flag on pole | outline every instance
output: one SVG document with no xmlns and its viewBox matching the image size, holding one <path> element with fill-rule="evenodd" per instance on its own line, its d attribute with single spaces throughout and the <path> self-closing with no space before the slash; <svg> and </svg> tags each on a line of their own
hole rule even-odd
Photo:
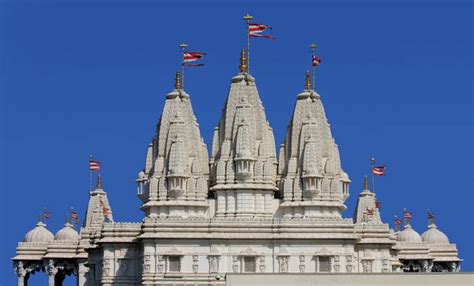
<svg viewBox="0 0 474 286">
<path fill-rule="evenodd" d="M 49 219 L 51 216 L 51 212 L 50 212 L 45 208 L 43 208 L 43 215 L 44 219 Z"/>
<path fill-rule="evenodd" d="M 248 33 L 249 37 L 256 37 L 265 38 L 274 39 L 273 35 L 265 34 L 262 33 L 266 31 L 267 30 L 272 30 L 272 27 L 268 25 L 264 24 L 249 23 L 248 26 Z"/>
<path fill-rule="evenodd" d="M 321 61 L 321 60 L 318 56 L 314 55 L 312 57 L 312 66 L 315 67 L 319 65 L 320 65 Z"/>
<path fill-rule="evenodd" d="M 431 211 L 431 210 L 428 209 L 427 212 L 428 218 L 429 220 L 433 220 L 434 219 L 434 215 Z"/>
<path fill-rule="evenodd" d="M 402 225 L 403 221 L 395 215 L 394 218 L 394 223 L 396 227 L 396 231 L 400 231 L 400 226 Z"/>
<path fill-rule="evenodd" d="M 412 213 L 405 209 L 404 210 L 404 217 L 406 220 L 410 220 L 412 217 Z"/>
<path fill-rule="evenodd" d="M 206 53 L 202 52 L 184 52 L 183 57 L 183 65 L 190 67 L 199 67 L 204 65 L 203 63 L 195 64 L 191 64 L 191 62 L 194 62 L 202 59 L 205 54 L 206 56 Z"/>
<path fill-rule="evenodd" d="M 385 176 L 385 168 L 387 167 L 383 166 L 372 167 L 372 172 L 374 176 Z"/>
<path fill-rule="evenodd" d="M 375 202 L 375 207 L 378 209 L 382 208 L 381 207 L 381 202 L 377 200 Z"/>
<path fill-rule="evenodd" d="M 75 212 L 73 208 L 71 208 L 70 215 L 71 218 L 74 223 L 77 224 L 79 223 L 79 217 L 77 212 Z"/>
<path fill-rule="evenodd" d="M 101 165 L 100 167 L 100 162 L 92 159 L 90 159 L 89 164 L 90 171 L 100 171 Z"/>
</svg>

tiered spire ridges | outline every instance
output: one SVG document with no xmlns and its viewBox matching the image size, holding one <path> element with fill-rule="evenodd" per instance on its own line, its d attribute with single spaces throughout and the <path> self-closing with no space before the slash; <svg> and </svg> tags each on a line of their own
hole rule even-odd
<svg viewBox="0 0 474 286">
<path fill-rule="evenodd" d="M 320 98 L 311 88 L 309 73 L 307 71 L 305 79 L 305 90 L 298 94 L 292 118 L 288 126 L 285 142 L 280 146 L 279 174 L 281 178 L 280 188 L 283 200 L 283 206 L 287 208 L 285 216 L 289 217 L 296 216 L 329 216 L 341 219 L 341 212 L 346 209 L 344 203 L 348 196 L 348 185 L 350 181 L 347 175 L 341 167 L 338 148 L 333 139 Z M 304 180 L 300 183 L 305 176 L 307 165 L 311 165 L 314 170 L 317 189 L 306 189 Z"/>
<path fill-rule="evenodd" d="M 148 217 L 167 216 L 185 217 L 190 216 L 204 216 L 207 210 L 208 182 L 209 173 L 207 148 L 201 136 L 198 124 L 193 112 L 189 95 L 181 87 L 179 72 L 176 72 L 175 89 L 167 95 L 162 114 L 158 124 L 156 134 L 148 147 L 144 171 L 139 173 L 137 181 L 139 198 L 145 203 L 142 207 Z"/>
<path fill-rule="evenodd" d="M 272 129 L 266 119 L 264 108 L 259 96 L 254 79 L 248 73 L 244 73 L 245 55 L 241 52 L 240 73 L 233 78 L 223 112 L 218 124 L 214 131 L 211 159 L 211 191 L 223 191 L 223 192 L 218 194 L 217 211 L 231 215 L 240 215 L 242 211 L 250 215 L 259 214 L 271 215 L 271 206 L 273 198 L 273 192 L 277 190 L 276 183 L 276 169 L 277 165 L 275 143 Z M 229 196 L 231 191 L 235 193 L 231 197 L 223 200 L 230 201 L 228 210 L 222 209 L 223 203 L 219 204 L 219 197 Z M 262 203 L 261 207 L 242 210 L 240 206 L 248 203 L 253 205 Z M 257 196 L 260 201 L 260 195 L 267 198 L 257 203 L 251 203 L 252 197 Z M 230 193 L 223 193 L 228 189 Z M 245 196 L 239 192 L 246 192 Z"/>
</svg>

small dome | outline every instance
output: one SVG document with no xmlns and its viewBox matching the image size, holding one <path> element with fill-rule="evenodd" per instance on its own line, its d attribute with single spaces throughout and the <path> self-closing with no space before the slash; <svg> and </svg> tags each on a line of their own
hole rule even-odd
<svg viewBox="0 0 474 286">
<path fill-rule="evenodd" d="M 437 228 L 437 227 L 434 223 L 429 225 L 428 230 L 423 233 L 422 236 L 422 240 L 424 243 L 433 244 L 449 244 L 449 240 L 447 236 L 441 231 Z"/>
<path fill-rule="evenodd" d="M 341 170 L 341 181 L 346 182 L 351 182 L 347 173 Z"/>
<path fill-rule="evenodd" d="M 54 238 L 53 234 L 46 228 L 46 224 L 42 223 L 44 222 L 39 221 L 34 228 L 25 235 L 24 242 L 33 243 L 46 243 L 52 241 Z"/>
<path fill-rule="evenodd" d="M 76 230 L 72 227 L 74 226 L 68 222 L 67 222 L 62 229 L 57 232 L 54 238 L 54 240 L 69 241 L 76 241 L 80 239 L 80 237 Z"/>
<path fill-rule="evenodd" d="M 397 241 L 401 242 L 410 243 L 422 243 L 422 240 L 419 234 L 408 224 L 409 225 L 406 225 L 403 231 L 399 232 L 399 233 L 397 236 Z"/>
</svg>

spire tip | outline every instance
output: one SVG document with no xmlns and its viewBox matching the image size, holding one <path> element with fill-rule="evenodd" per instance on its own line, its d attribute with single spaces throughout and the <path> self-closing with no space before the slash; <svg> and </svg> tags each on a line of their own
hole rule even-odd
<svg viewBox="0 0 474 286">
<path fill-rule="evenodd" d="M 239 68 L 241 73 L 243 73 L 247 71 L 246 60 L 245 54 L 245 50 L 243 49 L 242 48 L 240 55 L 240 64 Z"/>
<path fill-rule="evenodd" d="M 175 89 L 180 90 L 181 88 L 181 76 L 179 71 L 177 71 L 175 77 Z"/>
</svg>

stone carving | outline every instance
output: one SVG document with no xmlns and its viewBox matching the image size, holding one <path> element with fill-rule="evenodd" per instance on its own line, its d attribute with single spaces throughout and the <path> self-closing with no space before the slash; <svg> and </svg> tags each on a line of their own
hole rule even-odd
<svg viewBox="0 0 474 286">
<path fill-rule="evenodd" d="M 45 262 L 45 270 L 48 274 L 48 276 L 54 276 L 56 275 L 58 271 L 58 267 L 55 266 L 54 260 L 50 259 Z"/>
<path fill-rule="evenodd" d="M 299 271 L 302 273 L 306 272 L 305 271 L 305 255 L 300 255 L 299 258 L 299 263 L 300 261 L 299 267 Z"/>
<path fill-rule="evenodd" d="M 232 270 L 234 273 L 238 273 L 239 271 L 239 256 L 235 255 L 233 256 L 232 257 Z"/>
<path fill-rule="evenodd" d="M 194 255 L 192 256 L 193 260 L 193 263 L 192 268 L 194 273 L 198 273 L 199 267 L 199 257 L 198 255 Z"/>
<path fill-rule="evenodd" d="M 366 273 L 371 273 L 372 271 L 372 260 L 363 260 L 362 263 L 363 272 Z"/>
<path fill-rule="evenodd" d="M 145 256 L 144 254 L 143 263 L 143 269 L 145 273 L 150 273 L 151 271 L 151 255 L 147 254 Z"/>
<path fill-rule="evenodd" d="M 15 273 L 16 273 L 18 277 L 25 277 L 26 273 L 27 275 L 27 270 L 25 269 L 22 261 L 17 261 L 19 262 L 14 262 L 14 267 Z"/>
<path fill-rule="evenodd" d="M 260 256 L 259 259 L 259 272 L 265 272 L 266 265 L 265 262 L 265 256 Z"/>
<path fill-rule="evenodd" d="M 111 259 L 106 258 L 104 259 L 103 260 L 102 269 L 102 273 L 104 276 L 108 276 L 111 275 Z"/>
<path fill-rule="evenodd" d="M 158 255 L 157 258 L 157 272 L 160 273 L 164 273 L 165 267 L 165 260 L 163 256 L 162 255 Z"/>
<path fill-rule="evenodd" d="M 279 271 L 280 273 L 284 273 L 288 272 L 288 264 L 289 256 L 280 256 L 278 257 L 279 267 Z"/>
<path fill-rule="evenodd" d="M 209 269 L 210 273 L 218 273 L 219 271 L 219 266 L 220 256 L 216 255 L 210 255 L 208 256 L 209 264 Z"/>
</svg>

